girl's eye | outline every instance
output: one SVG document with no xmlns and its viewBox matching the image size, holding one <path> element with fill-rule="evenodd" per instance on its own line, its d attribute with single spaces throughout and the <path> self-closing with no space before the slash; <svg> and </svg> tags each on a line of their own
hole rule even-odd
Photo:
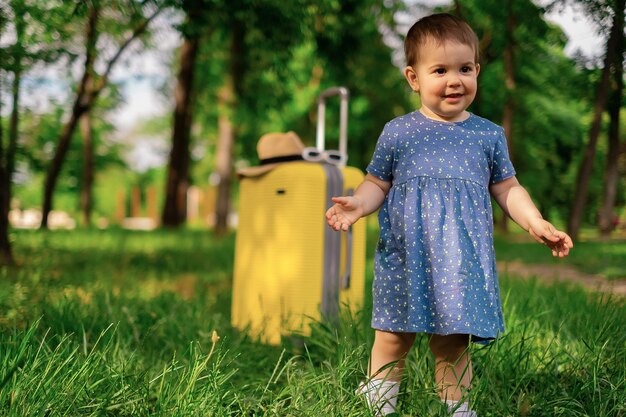
<svg viewBox="0 0 626 417">
<path fill-rule="evenodd" d="M 441 68 L 437 68 L 434 72 L 437 74 L 441 75 L 445 74 L 445 69 Z"/>
<path fill-rule="evenodd" d="M 461 68 L 461 72 L 466 73 L 468 73 L 472 71 L 472 68 L 468 66 L 465 66 Z"/>
</svg>

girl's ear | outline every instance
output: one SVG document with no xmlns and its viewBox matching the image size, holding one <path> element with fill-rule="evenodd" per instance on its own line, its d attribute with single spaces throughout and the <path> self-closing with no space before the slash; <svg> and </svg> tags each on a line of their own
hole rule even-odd
<svg viewBox="0 0 626 417">
<path fill-rule="evenodd" d="M 403 73 L 412 90 L 417 93 L 419 92 L 419 83 L 418 79 L 417 74 L 413 68 L 412 66 L 408 66 L 404 69 Z"/>
<path fill-rule="evenodd" d="M 475 67 L 476 75 L 477 77 L 480 72 L 480 64 L 476 63 Z"/>
</svg>

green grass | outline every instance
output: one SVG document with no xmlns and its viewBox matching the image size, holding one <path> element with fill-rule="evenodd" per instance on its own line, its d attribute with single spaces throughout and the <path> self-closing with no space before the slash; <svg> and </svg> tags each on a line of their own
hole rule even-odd
<svg viewBox="0 0 626 417">
<path fill-rule="evenodd" d="M 373 335 L 368 323 L 370 311 L 343 317 L 337 328 L 318 322 L 304 344 L 289 339 L 281 346 L 267 346 L 230 327 L 230 292 L 233 264 L 234 236 L 216 240 L 209 232 L 190 230 L 177 232 L 81 231 L 69 232 L 14 232 L 13 238 L 20 269 L 0 269 L 0 416 L 366 416 L 371 415 L 353 391 L 364 375 Z M 623 300 L 591 294 L 573 287 L 539 285 L 537 280 L 522 281 L 501 277 L 507 332 L 496 344 L 473 348 L 475 378 L 472 396 L 479 416 L 579 416 L 626 417 L 626 307 Z M 433 387 L 432 364 L 424 337 L 419 337 L 406 365 L 408 370 L 401 400 L 401 412 L 413 416 L 444 416 Z M 499 254 L 518 252 L 516 244 L 498 241 Z M 596 254 L 604 251 L 603 244 L 590 243 L 586 249 Z M 368 275 L 371 280 L 371 256 L 374 240 L 368 242 Z M 607 257 L 608 266 L 619 266 L 619 257 Z M 221 336 L 218 342 L 211 336 L 214 329 Z"/>
<path fill-rule="evenodd" d="M 574 248 L 566 259 L 553 258 L 546 247 L 536 243 L 530 237 L 520 236 L 513 240 L 509 238 L 496 236 L 495 242 L 497 255 L 499 261 L 511 261 L 516 260 L 526 263 L 561 264 L 567 264 L 573 266 L 583 272 L 591 274 L 597 274 L 611 280 L 620 279 L 626 279 L 626 240 L 592 240 L 576 242 Z"/>
</svg>

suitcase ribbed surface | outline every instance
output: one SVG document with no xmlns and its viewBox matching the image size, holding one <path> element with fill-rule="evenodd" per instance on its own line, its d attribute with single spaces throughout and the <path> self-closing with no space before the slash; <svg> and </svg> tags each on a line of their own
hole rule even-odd
<svg viewBox="0 0 626 417">
<path fill-rule="evenodd" d="M 235 327 L 248 330 L 253 337 L 258 336 L 265 342 L 275 344 L 280 342 L 281 335 L 293 332 L 308 334 L 308 320 L 319 319 L 323 293 L 325 219 L 327 176 L 322 164 L 305 162 L 284 163 L 263 176 L 242 179 L 240 187 L 239 220 L 236 243 L 233 288 L 232 321 Z M 353 244 L 361 253 L 352 252 L 352 271 L 349 289 L 339 290 L 339 302 L 348 302 L 356 307 L 361 305 L 363 297 L 365 245 L 365 221 L 355 224 Z M 345 239 L 343 239 L 340 269 L 340 276 L 345 272 Z M 349 185 L 349 174 L 344 180 L 347 186 L 355 187 L 359 183 Z M 340 277 L 336 277 L 338 287 Z"/>
</svg>

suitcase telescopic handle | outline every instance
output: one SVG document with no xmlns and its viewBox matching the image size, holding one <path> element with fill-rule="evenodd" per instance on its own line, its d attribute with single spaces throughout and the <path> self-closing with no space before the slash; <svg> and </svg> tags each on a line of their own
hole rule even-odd
<svg viewBox="0 0 626 417">
<path fill-rule="evenodd" d="M 326 98 L 338 95 L 340 96 L 340 127 L 339 150 L 343 158 L 342 164 L 344 167 L 347 160 L 347 131 L 349 90 L 345 87 L 333 87 L 323 91 L 318 98 L 317 103 L 317 128 L 316 145 L 317 149 L 321 151 L 325 150 L 325 104 Z"/>
</svg>

